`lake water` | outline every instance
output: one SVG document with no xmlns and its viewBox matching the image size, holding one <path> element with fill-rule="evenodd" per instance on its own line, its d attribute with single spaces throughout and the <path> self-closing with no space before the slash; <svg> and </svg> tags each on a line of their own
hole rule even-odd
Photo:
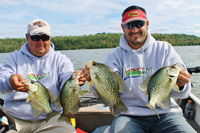
<svg viewBox="0 0 200 133">
<path fill-rule="evenodd" d="M 81 70 L 85 67 L 85 63 L 89 60 L 94 60 L 94 61 L 102 63 L 106 58 L 109 52 L 113 50 L 114 49 L 89 49 L 85 50 L 64 50 L 60 51 L 61 53 L 66 55 L 69 59 L 70 58 L 74 65 L 75 70 Z M 198 66 L 200 66 L 200 46 L 174 46 L 175 50 L 177 51 L 188 68 L 192 68 Z M 192 92 L 194 94 L 198 97 L 200 98 L 200 74 L 193 73 L 192 75 L 191 82 L 193 83 L 193 87 Z M 82 91 L 84 96 L 92 96 L 92 95 L 89 89 L 89 84 L 87 81 L 86 84 L 83 86 L 82 87 L 81 91 Z M 0 53 L 0 63 L 2 63 L 5 59 L 9 53 Z M 4 98 L 6 96 L 0 94 L 0 98 Z"/>
</svg>

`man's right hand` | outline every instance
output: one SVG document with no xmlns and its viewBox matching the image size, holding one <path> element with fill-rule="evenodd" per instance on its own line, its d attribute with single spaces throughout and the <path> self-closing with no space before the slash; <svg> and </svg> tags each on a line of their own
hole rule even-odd
<svg viewBox="0 0 200 133">
<path fill-rule="evenodd" d="M 18 74 L 13 74 L 12 76 L 11 74 L 9 81 L 10 79 L 10 83 L 13 89 L 19 91 L 23 92 L 27 92 L 28 91 L 27 87 L 21 82 L 24 80 L 22 75 Z"/>
<path fill-rule="evenodd" d="M 87 68 L 83 68 L 82 71 L 83 75 L 86 79 L 89 83 L 91 80 L 90 74 L 90 70 Z"/>
</svg>

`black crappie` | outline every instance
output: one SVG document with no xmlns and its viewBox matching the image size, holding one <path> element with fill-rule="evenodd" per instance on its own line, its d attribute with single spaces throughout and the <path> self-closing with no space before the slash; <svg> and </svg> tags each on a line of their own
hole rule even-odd
<svg viewBox="0 0 200 133">
<path fill-rule="evenodd" d="M 88 61 L 86 64 L 86 67 L 90 69 L 90 73 L 91 77 L 90 86 L 88 87 L 92 87 L 93 83 L 96 87 L 96 88 L 98 95 L 99 100 L 104 104 L 104 105 L 109 106 L 111 112 L 116 116 L 120 115 L 121 112 L 127 112 L 128 110 L 128 109 L 121 99 L 120 100 L 119 92 L 123 93 L 126 92 L 127 88 L 127 86 L 123 79 L 115 72 L 114 72 L 107 66 L 103 64 L 92 61 Z M 114 106 L 113 104 L 114 102 Z"/>
<path fill-rule="evenodd" d="M 73 73 L 71 77 L 65 83 L 60 93 L 59 94 L 55 104 L 59 108 L 63 107 L 63 112 L 58 119 L 59 123 L 61 121 L 65 121 L 67 123 L 71 123 L 70 116 L 70 114 L 74 114 L 74 113 L 78 112 L 80 105 L 79 94 L 83 95 L 82 94 L 80 90 L 80 86 L 78 84 L 78 79 L 80 76 L 81 75 L 77 73 Z"/>
<path fill-rule="evenodd" d="M 55 102 L 56 98 L 54 94 L 48 89 L 45 88 L 45 86 L 38 82 L 34 81 L 30 79 L 26 79 L 22 82 L 28 87 L 28 98 L 26 100 L 27 104 L 30 100 L 31 101 L 32 113 L 32 114 L 34 117 L 38 117 L 41 116 L 45 110 L 47 114 L 46 117 L 46 122 L 52 117 L 56 115 L 60 114 L 60 113 L 53 110 L 52 109 L 50 105 L 50 103 Z"/>
<path fill-rule="evenodd" d="M 177 79 L 179 72 L 183 70 L 184 69 L 182 64 L 178 63 L 174 64 L 174 65 L 161 68 L 157 71 L 151 76 L 144 81 L 139 85 L 141 91 L 146 95 L 148 95 L 148 104 L 147 102 L 146 106 L 154 110 L 158 116 L 160 118 L 156 110 L 155 105 L 156 103 L 160 108 L 165 109 L 169 109 L 171 105 L 170 99 L 171 95 L 171 90 L 173 89 L 178 92 L 180 92 L 179 88 L 176 84 Z"/>
</svg>

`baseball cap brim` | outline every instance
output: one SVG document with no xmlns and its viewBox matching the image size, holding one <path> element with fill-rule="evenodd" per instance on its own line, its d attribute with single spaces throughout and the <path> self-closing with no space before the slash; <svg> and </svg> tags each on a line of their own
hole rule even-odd
<svg viewBox="0 0 200 133">
<path fill-rule="evenodd" d="M 51 36 L 51 34 L 49 30 L 41 29 L 34 29 L 30 31 L 29 32 L 30 36 L 40 34 L 45 34 L 49 36 Z"/>
</svg>

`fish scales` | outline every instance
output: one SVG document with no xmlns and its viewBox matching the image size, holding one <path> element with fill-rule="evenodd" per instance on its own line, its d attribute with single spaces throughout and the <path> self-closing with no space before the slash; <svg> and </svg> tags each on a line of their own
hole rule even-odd
<svg viewBox="0 0 200 133">
<path fill-rule="evenodd" d="M 120 100 L 119 92 L 123 93 L 127 90 L 127 86 L 126 84 L 121 77 L 110 69 L 109 67 L 103 64 L 92 61 L 88 61 L 86 64 L 86 67 L 90 69 L 90 73 L 91 77 L 90 87 L 94 84 L 95 84 L 98 95 L 101 102 L 107 106 L 109 106 L 111 112 L 116 116 L 120 115 L 121 112 L 127 112 L 128 110 L 128 109 L 121 99 Z"/>
<path fill-rule="evenodd" d="M 43 89 L 39 84 L 38 86 L 39 88 L 38 89 L 35 93 L 36 95 L 41 96 L 43 96 L 38 99 L 35 99 L 34 95 L 30 95 L 30 96 L 32 100 L 30 101 L 34 104 L 37 104 L 38 105 L 48 113 L 52 111 L 51 107 L 50 106 L 49 99 L 50 101 L 49 96 L 49 95 L 46 89 Z"/>
<path fill-rule="evenodd" d="M 61 121 L 65 121 L 65 122 L 70 124 L 71 122 L 70 118 L 70 114 L 74 114 L 74 113 L 78 112 L 80 105 L 79 94 L 81 94 L 83 96 L 80 90 L 80 86 L 78 84 L 78 79 L 80 76 L 81 75 L 77 73 L 73 73 L 71 77 L 67 80 L 63 86 L 63 87 L 60 93 L 59 94 L 55 104 L 59 108 L 63 107 L 63 112 L 58 119 L 59 123 Z"/>
<path fill-rule="evenodd" d="M 159 97 L 154 97 L 158 99 L 155 99 L 155 101 L 159 101 L 165 98 L 166 98 L 167 95 L 165 94 L 170 94 L 171 90 L 172 89 L 154 89 L 156 88 L 160 88 L 164 87 L 163 84 L 167 84 L 167 83 L 169 79 L 167 76 L 167 75 L 167 71 L 169 67 L 168 66 L 166 70 L 166 67 L 163 68 L 158 70 L 155 74 L 156 75 L 152 77 L 149 82 L 148 87 L 149 88 L 148 91 L 150 100 L 152 96 L 153 97 L 157 95 L 161 96 Z M 166 75 L 166 76 L 162 77 L 164 78 L 159 78 L 163 75 Z M 150 93 L 153 92 L 152 94 Z M 163 97 L 164 96 L 166 97 Z"/>
<path fill-rule="evenodd" d="M 118 91 L 119 85 L 115 83 L 118 82 L 115 78 L 113 79 L 112 80 L 112 76 L 114 76 L 114 75 L 106 71 L 106 69 L 102 68 L 102 71 L 105 71 L 105 73 L 98 74 L 93 75 L 92 73 L 91 77 L 92 75 L 92 79 L 95 79 L 95 76 L 98 75 L 99 78 L 102 79 L 104 78 L 107 82 L 103 82 L 104 86 L 103 87 L 101 82 L 100 84 L 97 80 L 95 83 L 97 84 L 94 84 L 98 87 L 96 88 L 101 88 L 101 87 L 105 89 L 98 89 L 98 91 L 102 94 L 103 94 L 108 98 L 112 95 L 116 95 L 118 98 Z"/>
<path fill-rule="evenodd" d="M 23 82 L 27 87 L 29 91 L 28 92 L 28 96 L 26 100 L 27 104 L 30 100 L 31 101 L 32 113 L 32 114 L 34 117 L 38 117 L 41 116 L 46 110 L 46 122 L 52 117 L 61 113 L 58 112 L 53 110 L 51 107 L 50 103 L 54 102 L 56 98 L 55 95 L 42 84 L 38 82 L 34 81 L 30 79 L 25 79 Z"/>
<path fill-rule="evenodd" d="M 76 91 L 73 89 L 67 89 L 67 88 L 71 88 L 70 87 L 71 82 L 68 82 L 65 89 L 62 89 L 61 94 L 61 99 L 65 99 L 66 100 L 61 100 L 61 103 L 63 107 L 64 112 L 63 110 L 64 115 L 65 114 L 69 114 L 70 113 L 70 109 L 74 107 L 78 102 L 79 95 L 78 91 L 76 94 Z"/>
<path fill-rule="evenodd" d="M 154 110 L 158 116 L 160 118 L 156 110 L 155 104 L 157 104 L 160 108 L 165 109 L 169 109 L 171 105 L 170 101 L 171 91 L 173 89 L 178 92 L 180 92 L 179 88 L 176 84 L 177 79 L 179 72 L 183 70 L 184 69 L 182 65 L 183 64 L 177 63 L 171 66 L 168 66 L 161 68 L 157 71 L 151 76 L 149 77 L 139 85 L 140 90 L 146 95 L 148 95 L 148 104 L 147 102 L 146 106 Z"/>
</svg>

